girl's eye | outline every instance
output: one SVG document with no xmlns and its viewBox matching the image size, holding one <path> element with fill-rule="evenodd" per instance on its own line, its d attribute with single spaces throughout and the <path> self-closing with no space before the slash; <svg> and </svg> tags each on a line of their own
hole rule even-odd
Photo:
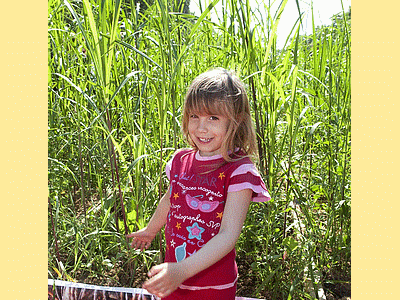
<svg viewBox="0 0 400 300">
<path fill-rule="evenodd" d="M 210 120 L 219 120 L 219 118 L 215 116 L 210 116 Z"/>
<path fill-rule="evenodd" d="M 190 114 L 190 118 L 197 118 L 197 115 L 192 114 L 191 116 Z"/>
</svg>

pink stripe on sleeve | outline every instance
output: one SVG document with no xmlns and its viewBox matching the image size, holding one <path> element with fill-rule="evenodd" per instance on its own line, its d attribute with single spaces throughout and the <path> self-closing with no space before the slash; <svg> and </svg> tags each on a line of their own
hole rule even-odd
<svg viewBox="0 0 400 300">
<path fill-rule="evenodd" d="M 228 189 L 228 193 L 231 192 L 236 192 L 245 189 L 250 189 L 257 195 L 253 197 L 252 201 L 257 202 L 263 202 L 268 201 L 271 199 L 270 195 L 267 190 L 265 190 L 262 186 L 258 185 L 254 185 L 248 182 L 242 182 L 244 183 L 234 184 L 229 186 Z"/>
<path fill-rule="evenodd" d="M 165 168 L 165 171 L 168 179 L 170 180 L 170 176 L 172 161 L 172 159 L 168 161 Z"/>
<path fill-rule="evenodd" d="M 259 173 L 253 164 L 244 164 L 242 165 L 241 165 L 231 174 L 231 178 L 238 175 L 242 175 L 248 173 L 250 173 L 257 177 L 261 177 Z"/>
</svg>

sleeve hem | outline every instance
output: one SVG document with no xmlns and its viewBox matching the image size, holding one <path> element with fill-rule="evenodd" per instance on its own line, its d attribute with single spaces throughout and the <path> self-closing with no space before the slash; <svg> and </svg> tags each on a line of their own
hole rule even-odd
<svg viewBox="0 0 400 300">
<path fill-rule="evenodd" d="M 252 201 L 255 202 L 265 202 L 270 200 L 271 199 L 270 195 L 267 190 L 263 188 L 264 187 L 258 185 L 254 185 L 248 182 L 244 182 L 244 183 L 230 185 L 228 189 L 228 193 L 231 192 L 235 192 L 246 189 L 251 189 L 253 192 Z"/>
</svg>

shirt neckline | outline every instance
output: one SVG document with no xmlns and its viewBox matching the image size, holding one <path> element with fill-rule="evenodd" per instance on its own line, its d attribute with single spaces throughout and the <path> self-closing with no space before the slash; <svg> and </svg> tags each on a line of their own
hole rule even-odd
<svg viewBox="0 0 400 300">
<path fill-rule="evenodd" d="M 222 158 L 222 155 L 220 154 L 216 154 L 212 156 L 201 156 L 199 152 L 199 150 L 197 150 L 195 156 L 196 160 L 203 161 L 207 161 L 216 160 Z"/>
<path fill-rule="evenodd" d="M 195 154 L 195 156 L 196 160 L 201 161 L 208 161 L 217 160 L 223 158 L 222 154 L 216 154 L 212 156 L 201 156 L 199 150 L 197 150 Z M 239 150 L 239 148 L 236 148 L 234 151 L 236 154 Z M 233 152 L 232 151 L 228 151 L 228 155 L 229 155 Z"/>
</svg>

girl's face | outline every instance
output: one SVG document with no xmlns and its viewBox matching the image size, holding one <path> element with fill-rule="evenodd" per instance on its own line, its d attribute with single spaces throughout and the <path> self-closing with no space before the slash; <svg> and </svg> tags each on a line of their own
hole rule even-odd
<svg viewBox="0 0 400 300">
<path fill-rule="evenodd" d="M 212 156 L 218 154 L 223 154 L 220 151 L 223 142 L 228 128 L 229 122 L 228 118 L 220 115 L 213 115 L 193 113 L 189 115 L 188 129 L 189 135 L 191 139 L 195 144 L 199 150 L 200 156 Z"/>
</svg>

